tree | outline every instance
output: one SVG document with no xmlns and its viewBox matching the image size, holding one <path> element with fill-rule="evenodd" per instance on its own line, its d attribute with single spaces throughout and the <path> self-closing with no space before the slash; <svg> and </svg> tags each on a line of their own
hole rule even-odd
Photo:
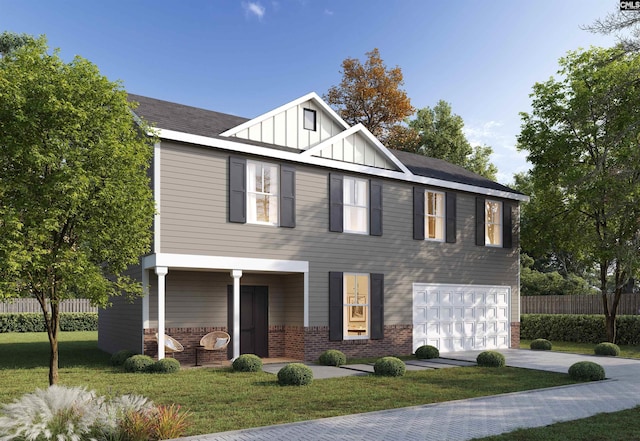
<svg viewBox="0 0 640 441">
<path fill-rule="evenodd" d="M 616 11 L 616 13 L 608 13 L 604 19 L 598 19 L 589 25 L 582 28 L 593 33 L 607 34 L 615 34 L 618 39 L 620 47 L 626 52 L 638 52 L 640 49 L 640 16 L 637 11 Z M 623 31 L 630 31 L 630 35 L 625 35 Z"/>
<path fill-rule="evenodd" d="M 493 180 L 496 179 L 497 168 L 489 161 L 492 150 L 490 146 L 480 146 L 472 147 L 463 133 L 464 123 L 460 116 L 452 113 L 451 105 L 441 99 L 434 108 L 426 107 L 417 111 L 415 119 L 408 121 L 408 129 L 413 131 L 417 136 L 418 142 L 396 146 L 402 150 L 407 150 L 427 156 L 442 159 L 461 166 L 469 170 Z M 405 134 L 405 138 L 411 138 Z"/>
<path fill-rule="evenodd" d="M 101 76 L 96 66 L 78 56 L 70 63 L 63 62 L 56 52 L 49 55 L 45 37 L 29 40 L 0 59 L 0 298 L 6 299 L 27 294 L 37 298 L 42 310 L 50 343 L 49 383 L 54 385 L 58 379 L 59 304 L 63 299 L 79 296 L 90 299 L 95 306 L 108 306 L 110 296 L 142 294 L 141 284 L 125 275 L 125 270 L 149 250 L 154 205 L 147 172 L 151 157 L 153 140 L 146 136 L 146 127 L 136 127 L 126 93 L 119 84 Z"/>
<path fill-rule="evenodd" d="M 531 178 L 538 211 L 535 216 L 540 224 L 540 241 L 553 240 L 598 268 L 600 286 L 608 340 L 614 343 L 617 305 L 628 281 L 637 274 L 640 263 L 640 153 L 639 145 L 640 121 L 638 114 L 640 107 L 640 58 L 617 47 L 610 49 L 593 48 L 586 51 L 571 52 L 560 60 L 560 78 L 533 85 L 532 114 L 522 113 L 523 125 L 518 140 L 520 149 L 528 151 L 528 160 L 532 163 Z M 607 300 L 609 274 L 613 276 L 612 301 Z"/>
<path fill-rule="evenodd" d="M 23 46 L 29 42 L 33 42 L 34 38 L 27 34 L 17 34 L 5 31 L 0 36 L 0 55 L 4 56 L 8 55 L 12 51 Z"/>
<path fill-rule="evenodd" d="M 351 125 L 361 123 L 374 135 L 384 142 L 390 129 L 414 112 L 406 92 L 399 87 L 404 84 L 402 70 L 398 67 L 388 69 L 381 58 L 378 49 L 374 48 L 371 52 L 365 53 L 368 58 L 364 65 L 357 59 L 347 58 L 342 62 L 343 76 L 340 86 L 332 86 L 323 98 L 329 105 L 333 106 L 344 120 Z"/>
</svg>

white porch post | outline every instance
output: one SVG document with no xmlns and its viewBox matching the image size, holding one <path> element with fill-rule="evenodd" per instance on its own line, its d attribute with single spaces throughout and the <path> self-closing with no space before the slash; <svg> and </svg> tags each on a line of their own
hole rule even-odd
<svg viewBox="0 0 640 441">
<path fill-rule="evenodd" d="M 303 295 L 304 299 L 303 314 L 304 314 L 303 321 L 303 326 L 308 329 L 309 325 L 309 272 L 305 271 L 303 274 Z"/>
<path fill-rule="evenodd" d="M 143 291 L 142 306 L 142 311 L 143 329 L 147 329 L 150 327 L 149 306 L 149 274 L 147 269 L 142 269 L 142 287 Z"/>
<path fill-rule="evenodd" d="M 234 314 L 233 321 L 234 325 L 233 336 L 233 361 L 240 356 L 240 279 L 242 276 L 242 270 L 232 270 L 231 275 L 233 278 L 233 310 Z"/>
<path fill-rule="evenodd" d="M 165 347 L 164 343 L 165 327 L 165 277 L 168 272 L 168 267 L 156 267 L 155 271 L 158 278 L 158 360 L 165 358 Z"/>
</svg>

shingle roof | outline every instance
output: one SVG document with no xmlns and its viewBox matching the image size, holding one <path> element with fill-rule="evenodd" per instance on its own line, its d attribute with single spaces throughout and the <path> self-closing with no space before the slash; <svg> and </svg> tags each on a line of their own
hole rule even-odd
<svg viewBox="0 0 640 441">
<path fill-rule="evenodd" d="M 223 132 L 247 121 L 247 118 L 222 113 L 142 96 L 129 93 L 129 99 L 140 104 L 133 112 L 158 128 L 215 138 L 229 140 L 234 138 L 218 136 Z M 469 171 L 461 167 L 442 160 L 412 153 L 390 149 L 391 153 L 415 175 L 517 194 L 521 193 Z M 302 152 L 298 149 L 241 139 L 242 143 L 298 153 Z"/>
</svg>

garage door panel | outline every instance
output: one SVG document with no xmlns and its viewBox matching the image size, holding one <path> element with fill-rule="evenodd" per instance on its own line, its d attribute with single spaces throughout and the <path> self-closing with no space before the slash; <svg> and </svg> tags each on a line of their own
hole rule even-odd
<svg viewBox="0 0 640 441">
<path fill-rule="evenodd" d="M 449 352 L 461 350 L 507 348 L 509 344 L 509 311 L 510 287 L 499 286 L 449 285 L 426 284 L 414 284 L 414 350 L 421 345 L 428 344 L 436 347 L 442 352 Z"/>
</svg>

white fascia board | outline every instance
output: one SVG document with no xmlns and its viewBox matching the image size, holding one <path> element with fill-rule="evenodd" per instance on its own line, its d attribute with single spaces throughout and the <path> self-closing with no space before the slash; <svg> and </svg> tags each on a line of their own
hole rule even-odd
<svg viewBox="0 0 640 441">
<path fill-rule="evenodd" d="M 390 152 L 363 124 L 359 123 L 345 131 L 342 132 L 303 152 L 301 155 L 306 156 L 311 156 L 321 151 L 330 145 L 351 135 L 359 132 L 377 148 L 379 152 L 406 174 L 410 175 L 414 174 Z"/>
<path fill-rule="evenodd" d="M 223 256 L 195 255 L 185 254 L 162 253 L 158 253 L 146 256 L 142 260 L 143 269 L 158 267 L 166 267 L 170 269 L 228 270 L 258 271 L 265 272 L 278 272 L 307 273 L 309 270 L 309 261 L 303 261 L 278 260 L 268 259 L 246 258 Z"/>
<path fill-rule="evenodd" d="M 307 101 L 312 100 L 326 112 L 331 115 L 334 120 L 345 129 L 349 128 L 348 124 L 329 106 L 314 92 L 312 92 L 301 97 L 268 112 L 247 121 L 220 134 L 220 136 L 232 136 L 245 129 L 270 118 L 280 113 Z"/>
<path fill-rule="evenodd" d="M 163 129 L 160 129 L 159 135 L 161 139 L 181 142 L 236 152 L 289 161 L 304 164 L 347 171 L 409 182 L 491 196 L 521 201 L 528 201 L 529 197 L 524 195 L 438 179 L 419 176 L 414 174 L 377 168 L 368 166 L 312 156 L 302 156 L 302 153 L 296 153 L 241 143 L 236 137 L 231 140 L 225 140 Z"/>
</svg>

